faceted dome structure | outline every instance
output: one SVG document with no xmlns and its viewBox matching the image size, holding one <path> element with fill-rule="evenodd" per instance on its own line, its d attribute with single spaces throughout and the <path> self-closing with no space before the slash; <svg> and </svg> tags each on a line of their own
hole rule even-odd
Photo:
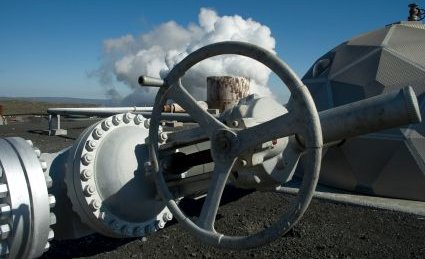
<svg viewBox="0 0 425 259">
<path fill-rule="evenodd" d="M 302 79 L 309 89 L 315 101 L 318 110 L 320 111 L 409 86 L 413 87 L 418 97 L 422 118 L 425 118 L 425 25 L 419 22 L 400 22 L 359 36 L 341 44 L 320 58 L 315 63 Z M 320 183 L 347 190 L 380 196 L 425 201 L 425 121 L 421 123 L 408 125 L 404 127 L 393 129 L 349 139 L 336 146 L 330 148 L 325 151 L 322 165 Z"/>
</svg>

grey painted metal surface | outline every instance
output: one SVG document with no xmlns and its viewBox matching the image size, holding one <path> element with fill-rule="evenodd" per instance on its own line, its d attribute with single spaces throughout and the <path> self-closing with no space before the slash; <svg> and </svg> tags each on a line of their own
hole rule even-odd
<svg viewBox="0 0 425 259">
<path fill-rule="evenodd" d="M 1 213 L 0 236 L 2 240 L 0 244 L 0 251 L 1 255 L 9 258 L 35 258 L 41 256 L 43 252 L 49 248 L 49 241 L 53 240 L 54 234 L 50 225 L 55 223 L 55 216 L 49 211 L 55 204 L 55 197 L 48 193 L 48 187 L 52 185 L 51 179 L 47 173 L 45 161 L 39 160 L 40 152 L 38 149 L 32 147 L 32 142 L 28 142 L 21 138 L 2 138 L 0 141 L 0 168 L 2 180 L 0 186 Z"/>
<path fill-rule="evenodd" d="M 252 44 L 237 42 L 223 42 L 210 45 L 195 51 L 174 67 L 165 80 L 165 85 L 161 87 L 156 98 L 149 131 L 151 163 L 157 186 L 163 199 L 167 201 L 167 205 L 181 224 L 193 234 L 203 241 L 216 246 L 232 248 L 248 248 L 267 243 L 289 230 L 301 217 L 307 208 L 314 190 L 320 166 L 322 139 L 318 115 L 309 93 L 290 68 L 273 54 Z M 287 136 L 296 132 L 303 136 L 306 141 L 307 150 L 305 156 L 308 162 L 307 177 L 303 180 L 302 190 L 291 210 L 272 226 L 258 233 L 248 236 L 227 236 L 216 232 L 213 227 L 217 210 L 225 184 L 238 155 L 254 146 L 259 145 L 272 139 Z M 254 58 L 268 66 L 287 84 L 293 95 L 294 105 L 297 109 L 291 110 L 290 116 L 283 115 L 266 123 L 249 128 L 239 132 L 235 132 L 199 107 L 193 98 L 181 85 L 180 78 L 188 69 L 203 59 L 224 54 L 238 54 Z M 200 125 L 207 133 L 211 140 L 212 154 L 215 164 L 210 187 L 199 219 L 196 224 L 192 221 L 180 210 L 168 188 L 158 164 L 158 157 L 157 134 L 161 110 L 168 97 L 180 104 Z"/>
<path fill-rule="evenodd" d="M 411 85 L 418 96 L 420 112 L 424 116 L 425 98 L 425 25 L 418 22 L 400 22 L 356 37 L 338 46 L 320 58 L 310 69 L 303 78 L 303 82 L 307 85 L 319 111 L 325 110 L 355 101 L 385 93 Z M 425 201 L 425 122 L 421 122 L 364 136 L 348 139 L 342 145 L 326 149 L 323 160 L 320 182 L 331 186 L 374 195 Z"/>
<path fill-rule="evenodd" d="M 172 212 L 182 225 L 202 241 L 216 246 L 237 249 L 250 248 L 269 242 L 289 230 L 300 218 L 310 202 L 317 181 L 320 164 L 322 141 L 322 133 L 319 127 L 319 118 L 308 92 L 289 67 L 275 56 L 260 48 L 249 44 L 237 42 L 221 42 L 204 47 L 191 54 L 173 68 L 164 81 L 157 95 L 150 125 L 149 138 L 152 142 L 149 147 L 151 159 L 148 165 L 154 174 L 158 190 Z M 291 157 L 297 161 L 302 154 L 305 173 L 301 189 L 294 205 L 282 218 L 270 227 L 249 236 L 226 236 L 215 231 L 214 222 L 223 189 L 232 170 L 238 171 L 237 161 L 247 153 L 256 152 L 270 141 L 277 144 L 280 139 L 292 135 L 297 135 L 298 140 L 282 143 L 281 149 L 276 146 L 277 150 L 287 149 L 286 144 L 294 145 L 303 144 L 295 151 L 300 155 Z M 255 122 L 238 130 L 239 123 L 246 123 L 243 117 L 238 117 L 242 110 L 254 109 L 256 102 L 247 102 L 241 99 L 240 106 L 233 109 L 238 115 L 233 115 L 229 111 L 227 119 L 217 120 L 200 108 L 192 97 L 181 84 L 180 77 L 191 67 L 203 59 L 222 54 L 237 54 L 255 58 L 270 68 L 286 83 L 292 94 L 288 111 L 282 107 L 280 113 L 259 124 Z M 163 167 L 158 158 L 158 129 L 162 106 L 169 98 L 179 103 L 198 123 L 210 140 L 212 157 L 215 163 L 210 186 L 199 218 L 196 223 L 188 218 L 179 208 L 166 184 Z M 417 102 L 412 89 L 407 88 L 402 91 L 375 98 L 327 112 L 324 116 L 325 128 L 328 132 L 323 134 L 331 140 L 368 132 L 409 122 L 421 121 Z M 204 138 L 195 128 L 193 133 L 180 134 L 189 138 L 188 143 L 197 137 Z M 344 127 L 334 127 L 331 122 L 344 117 Z M 245 164 L 256 166 L 252 156 Z M 264 113 L 273 110 L 270 105 L 266 105 Z M 265 156 L 257 162 L 263 164 Z M 293 167 L 297 163 L 288 163 Z M 266 155 L 274 152 L 269 150 Z M 230 127 L 221 122 L 226 122 Z M 245 105 L 247 109 L 241 109 Z"/>
<path fill-rule="evenodd" d="M 166 222 L 171 220 L 172 216 L 162 201 L 156 198 L 156 192 L 153 182 L 145 170 L 144 165 L 148 158 L 148 152 L 145 141 L 148 135 L 149 121 L 140 115 L 128 113 L 111 116 L 93 125 L 84 132 L 69 151 L 68 166 L 65 176 L 65 181 L 68 196 L 71 201 L 73 210 L 79 215 L 81 221 L 97 232 L 107 236 L 122 238 L 123 237 L 138 237 L 150 234 L 164 227 Z"/>
</svg>

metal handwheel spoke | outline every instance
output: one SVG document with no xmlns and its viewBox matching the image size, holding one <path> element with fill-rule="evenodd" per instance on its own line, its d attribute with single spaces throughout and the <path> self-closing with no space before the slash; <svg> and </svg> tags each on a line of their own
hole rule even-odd
<svg viewBox="0 0 425 259">
<path fill-rule="evenodd" d="M 237 133 L 239 141 L 239 146 L 236 152 L 238 155 L 252 147 L 256 146 L 271 140 L 286 137 L 300 132 L 300 127 L 302 127 L 302 122 L 301 124 L 300 119 L 294 112 L 290 112 L 285 114 L 271 120 L 249 128 L 242 130 Z"/>
<path fill-rule="evenodd" d="M 168 91 L 168 97 L 172 99 L 185 109 L 186 112 L 190 114 L 193 119 L 198 123 L 199 123 L 202 128 L 206 130 L 207 134 L 211 136 L 214 131 L 221 128 L 228 128 L 209 113 L 200 107 L 196 102 L 196 101 L 184 87 L 181 82 L 181 80 L 178 80 L 178 83 L 172 85 Z"/>
<path fill-rule="evenodd" d="M 197 222 L 198 226 L 207 230 L 214 231 L 214 225 L 215 219 L 221 199 L 225 185 L 226 185 L 229 175 L 236 160 L 236 158 L 230 160 L 216 163 L 206 198 L 203 205 L 200 216 Z"/>
</svg>

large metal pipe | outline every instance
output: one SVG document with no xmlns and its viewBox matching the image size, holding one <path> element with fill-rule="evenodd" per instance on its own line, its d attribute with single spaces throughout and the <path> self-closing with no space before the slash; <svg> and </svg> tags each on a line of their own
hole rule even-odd
<svg viewBox="0 0 425 259">
<path fill-rule="evenodd" d="M 417 123 L 421 121 L 421 116 L 416 96 L 411 86 L 397 91 L 391 92 L 348 104 L 323 111 L 319 113 L 323 136 L 323 142 L 328 143 L 343 139 L 386 129 L 397 127 L 410 123 Z"/>
<path fill-rule="evenodd" d="M 152 111 L 152 107 L 83 107 L 79 108 L 49 108 L 47 109 L 47 113 L 57 115 L 85 115 L 89 116 L 104 115 L 108 116 L 121 113 L 132 112 L 141 112 Z"/>
</svg>

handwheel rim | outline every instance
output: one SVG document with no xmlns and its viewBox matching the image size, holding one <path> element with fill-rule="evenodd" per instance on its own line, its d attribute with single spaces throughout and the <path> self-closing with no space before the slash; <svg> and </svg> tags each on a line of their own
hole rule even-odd
<svg viewBox="0 0 425 259">
<path fill-rule="evenodd" d="M 273 54 L 252 44 L 240 42 L 222 42 L 205 46 L 190 54 L 172 69 L 165 79 L 165 85 L 160 88 L 156 96 L 149 128 L 149 151 L 153 174 L 157 188 L 162 199 L 166 202 L 167 206 L 183 227 L 203 241 L 215 246 L 235 249 L 250 248 L 265 244 L 279 237 L 291 229 L 303 215 L 310 202 L 317 184 L 320 168 L 322 141 L 322 136 L 318 114 L 316 108 L 309 92 L 289 66 Z M 252 235 L 244 236 L 228 236 L 199 227 L 182 212 L 177 204 L 166 183 L 158 162 L 158 140 L 159 119 L 162 112 L 162 107 L 166 103 L 170 89 L 193 65 L 207 58 L 225 54 L 234 54 L 252 58 L 264 64 L 277 74 L 291 92 L 291 96 L 295 107 L 302 108 L 305 112 L 303 120 L 309 124 L 304 136 L 306 151 L 304 156 L 306 172 L 295 203 L 280 219 L 270 226 Z"/>
</svg>

